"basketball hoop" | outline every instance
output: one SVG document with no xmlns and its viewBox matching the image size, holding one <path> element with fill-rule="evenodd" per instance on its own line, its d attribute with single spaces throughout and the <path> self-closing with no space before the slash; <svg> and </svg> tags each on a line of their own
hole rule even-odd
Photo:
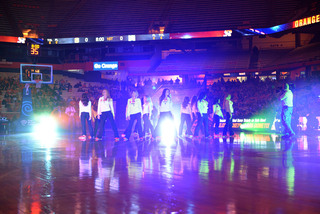
<svg viewBox="0 0 320 214">
<path fill-rule="evenodd" d="M 40 79 L 37 79 L 35 80 L 34 81 L 36 85 L 36 88 L 41 88 L 42 80 Z"/>
</svg>

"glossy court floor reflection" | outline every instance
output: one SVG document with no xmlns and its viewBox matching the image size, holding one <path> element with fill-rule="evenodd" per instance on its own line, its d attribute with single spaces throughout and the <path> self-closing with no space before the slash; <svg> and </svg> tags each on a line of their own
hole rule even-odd
<svg viewBox="0 0 320 214">
<path fill-rule="evenodd" d="M 177 143 L 169 144 L 150 142 L 119 142 L 115 143 L 110 140 L 80 142 L 76 136 L 64 135 L 55 140 L 35 140 L 29 135 L 1 136 L 0 147 L 0 213 L 165 213 L 320 213 L 320 136 L 300 136 L 293 140 L 285 141 L 275 135 L 238 133 L 234 139 L 214 139 L 206 141 L 181 140 Z"/>
</svg>

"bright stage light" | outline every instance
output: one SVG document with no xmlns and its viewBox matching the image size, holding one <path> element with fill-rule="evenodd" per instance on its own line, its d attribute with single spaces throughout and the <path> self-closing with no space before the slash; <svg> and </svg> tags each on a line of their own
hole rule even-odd
<svg viewBox="0 0 320 214">
<path fill-rule="evenodd" d="M 169 145 L 173 144 L 174 140 L 175 142 L 176 131 L 175 124 L 173 120 L 169 119 L 165 119 L 162 123 L 160 127 L 161 133 L 161 140 L 162 144 Z"/>
<path fill-rule="evenodd" d="M 180 38 L 185 39 L 191 39 L 193 37 L 189 35 L 185 35 Z"/>
<path fill-rule="evenodd" d="M 55 119 L 49 115 L 42 115 L 38 117 L 37 122 L 34 126 L 33 134 L 35 138 L 36 139 L 46 144 L 50 144 L 54 141 L 57 136 L 57 123 Z"/>
</svg>

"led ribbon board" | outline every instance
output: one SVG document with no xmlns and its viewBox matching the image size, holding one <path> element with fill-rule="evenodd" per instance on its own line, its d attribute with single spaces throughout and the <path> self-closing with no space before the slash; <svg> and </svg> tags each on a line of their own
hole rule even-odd
<svg viewBox="0 0 320 214">
<path fill-rule="evenodd" d="M 179 33 L 149 34 L 133 35 L 111 36 L 89 37 L 62 38 L 50 38 L 46 39 L 47 44 L 68 44 L 85 43 L 108 42 L 119 42 L 123 41 L 127 42 L 140 41 L 165 40 L 178 39 L 203 38 L 224 37 L 232 37 L 232 30 L 222 30 L 220 31 L 211 31 L 195 32 L 183 33 Z"/>
<path fill-rule="evenodd" d="M 86 37 L 55 38 L 49 38 L 45 39 L 45 43 L 50 45 L 53 44 L 66 44 L 89 43 L 104 42 L 141 41 L 163 40 L 176 39 L 208 38 L 221 37 L 231 37 L 233 32 L 236 31 L 240 33 L 244 36 L 260 35 L 264 35 L 276 33 L 287 30 L 302 27 L 313 24 L 320 23 L 320 14 L 319 14 L 293 21 L 288 23 L 274 26 L 267 28 L 251 28 L 245 29 L 227 30 L 213 31 L 195 32 L 175 33 L 153 34 L 128 35 L 112 36 Z M 25 43 L 26 38 L 20 37 L 0 36 L 0 42 L 19 43 Z"/>
<path fill-rule="evenodd" d="M 274 26 L 273 27 L 265 28 L 253 28 L 238 30 L 236 30 L 244 35 L 264 35 L 276 33 L 291 29 L 298 28 L 313 24 L 320 23 L 320 14 L 319 14 L 317 15 L 316 15 L 293 21 L 293 22 L 288 23 Z"/>
</svg>

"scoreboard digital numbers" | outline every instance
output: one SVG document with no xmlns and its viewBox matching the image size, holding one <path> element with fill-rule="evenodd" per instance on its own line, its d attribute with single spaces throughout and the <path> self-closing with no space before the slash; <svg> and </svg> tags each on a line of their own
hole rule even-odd
<svg viewBox="0 0 320 214">
<path fill-rule="evenodd" d="M 35 44 L 29 43 L 28 46 L 28 55 L 33 56 L 39 56 L 40 54 L 40 44 Z"/>
</svg>

